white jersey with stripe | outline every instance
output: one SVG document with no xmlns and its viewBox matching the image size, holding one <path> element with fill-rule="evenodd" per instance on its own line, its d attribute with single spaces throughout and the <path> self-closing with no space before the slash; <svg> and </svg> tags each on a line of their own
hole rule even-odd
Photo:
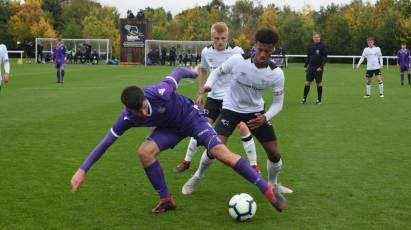
<svg viewBox="0 0 411 230">
<path fill-rule="evenodd" d="M 2 79 L 2 74 L 1 67 L 3 63 L 5 71 L 7 73 L 9 73 L 10 69 L 8 53 L 6 46 L 2 44 L 0 44 L 0 82 Z"/>
<path fill-rule="evenodd" d="M 266 114 L 267 120 L 271 119 L 274 116 L 282 109 L 284 86 L 284 74 L 282 70 L 274 65 L 271 61 L 266 68 L 257 68 L 250 58 L 245 59 L 242 55 L 236 54 L 231 57 L 212 73 L 211 81 L 207 81 L 206 85 L 213 86 L 213 79 L 229 74 L 233 77 L 230 83 L 229 90 L 225 95 L 223 101 L 223 108 L 240 113 L 254 113 L 263 111 L 265 103 L 263 99 L 263 94 L 267 88 L 272 88 L 273 102 Z"/>
<path fill-rule="evenodd" d="M 201 59 L 200 68 L 204 69 L 210 72 L 218 67 L 230 57 L 236 54 L 243 54 L 244 52 L 241 48 L 237 46 L 227 45 L 226 49 L 220 51 L 216 49 L 211 45 L 204 48 L 201 53 Z M 228 75 L 219 78 L 216 82 L 211 92 L 208 93 L 208 97 L 218 100 L 223 100 L 223 98 L 228 89 L 230 80 L 232 76 Z"/>
<path fill-rule="evenodd" d="M 358 64 L 358 66 L 363 62 L 366 57 L 367 59 L 367 70 L 373 70 L 380 69 L 382 65 L 383 67 L 383 62 L 382 53 L 379 47 L 373 46 L 372 48 L 368 47 L 366 47 L 363 51 L 361 58 Z"/>
</svg>

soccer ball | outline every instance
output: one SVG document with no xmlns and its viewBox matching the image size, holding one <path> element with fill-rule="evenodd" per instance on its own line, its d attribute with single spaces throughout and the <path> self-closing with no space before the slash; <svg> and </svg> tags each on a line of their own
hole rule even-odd
<svg viewBox="0 0 411 230">
<path fill-rule="evenodd" d="M 249 195 L 245 193 L 240 193 L 242 194 L 237 194 L 232 197 L 229 202 L 228 209 L 230 216 L 234 219 L 238 221 L 244 221 L 250 219 L 255 215 L 257 207 L 256 203 L 253 198 Z"/>
</svg>

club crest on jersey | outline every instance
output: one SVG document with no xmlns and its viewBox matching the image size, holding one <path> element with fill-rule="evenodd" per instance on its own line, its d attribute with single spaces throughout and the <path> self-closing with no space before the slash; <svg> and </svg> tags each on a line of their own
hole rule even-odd
<svg viewBox="0 0 411 230">
<path fill-rule="evenodd" d="M 158 88 L 158 93 L 163 96 L 163 95 L 166 90 L 165 88 L 160 88 L 159 90 Z"/>
<path fill-rule="evenodd" d="M 320 50 L 318 49 L 316 50 L 317 56 L 319 54 Z"/>
<path fill-rule="evenodd" d="M 123 119 L 126 120 L 131 120 L 126 116 L 125 115 Z"/>
</svg>

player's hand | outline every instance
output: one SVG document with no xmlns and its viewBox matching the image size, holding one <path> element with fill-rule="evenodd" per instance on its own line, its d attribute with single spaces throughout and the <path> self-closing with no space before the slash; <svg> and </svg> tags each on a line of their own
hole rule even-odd
<svg viewBox="0 0 411 230">
<path fill-rule="evenodd" d="M 202 90 L 203 93 L 207 93 L 211 91 L 213 89 L 209 86 L 207 86 L 205 85 Z"/>
<path fill-rule="evenodd" d="M 200 107 L 204 106 L 203 105 L 203 98 L 204 94 L 203 92 L 199 92 L 196 99 L 195 103 Z"/>
<path fill-rule="evenodd" d="M 256 129 L 260 127 L 265 123 L 267 122 L 266 116 L 260 113 L 255 113 L 256 118 L 252 119 L 247 122 L 247 126 L 252 130 Z"/>
<path fill-rule="evenodd" d="M 359 68 L 358 64 L 355 69 L 358 70 Z"/>
<path fill-rule="evenodd" d="M 399 67 L 399 64 L 395 65 L 398 67 Z"/>
<path fill-rule="evenodd" d="M 317 72 L 321 72 L 322 70 L 322 68 L 320 67 L 316 69 Z"/>
<path fill-rule="evenodd" d="M 304 67 L 304 71 L 307 72 L 308 68 L 306 67 Z"/>
<path fill-rule="evenodd" d="M 382 64 L 380 69 L 382 70 L 384 66 Z"/>
<path fill-rule="evenodd" d="M 4 73 L 4 82 L 7 83 L 8 83 L 9 79 L 9 74 L 8 73 Z"/>
<path fill-rule="evenodd" d="M 71 180 L 71 184 L 72 192 L 76 192 L 80 187 L 84 181 L 86 173 L 83 169 L 78 169 L 74 175 L 73 176 Z"/>
</svg>

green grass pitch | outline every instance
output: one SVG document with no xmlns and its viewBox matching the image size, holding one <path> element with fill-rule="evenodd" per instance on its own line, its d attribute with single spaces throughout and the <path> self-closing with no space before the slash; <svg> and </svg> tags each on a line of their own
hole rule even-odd
<svg viewBox="0 0 411 230">
<path fill-rule="evenodd" d="M 198 164 L 200 153 L 195 156 L 192 166 L 187 173 L 173 174 L 171 169 L 182 160 L 186 150 L 188 138 L 181 142 L 175 149 L 160 153 L 159 160 L 164 169 L 169 188 L 177 202 L 177 211 L 153 216 L 149 211 L 158 203 L 158 197 L 147 179 L 136 154 L 138 146 L 150 132 L 149 128 L 132 129 L 125 133 L 90 170 L 80 191 L 74 195 L 70 190 L 70 180 L 72 175 L 89 153 L 114 123 L 122 107 L 119 98 L 121 91 L 125 86 L 133 84 L 145 86 L 158 82 L 173 68 L 168 67 L 67 65 L 65 85 L 55 84 L 55 71 L 52 65 L 18 65 L 13 63 L 10 83 L 5 86 L 0 93 L 0 229 L 405 229 L 410 227 L 411 199 L 409 193 L 411 189 L 411 86 L 399 86 L 399 70 L 393 67 L 383 71 L 385 98 L 377 97 L 378 88 L 374 80 L 371 99 L 362 98 L 365 92 L 364 65 L 360 71 L 354 71 L 350 65 L 328 64 L 325 69 L 323 105 L 315 106 L 316 88 L 312 86 L 307 105 L 300 104 L 303 88 L 304 74 L 302 64 L 293 64 L 285 70 L 286 88 L 284 109 L 273 121 L 284 162 L 279 181 L 295 190 L 293 194 L 287 195 L 288 205 L 284 213 L 277 213 L 253 185 L 247 182 L 218 161 L 210 169 L 195 194 L 188 196 L 181 195 L 181 187 L 194 171 Z M 256 215 L 250 222 L 238 223 L 229 218 L 227 204 L 232 195 L 242 192 L 248 193 L 254 197 L 258 206 Z M 197 88 L 197 81 L 183 80 L 178 89 L 179 93 L 194 98 Z M 230 149 L 245 156 L 239 137 L 236 132 L 228 143 Z M 265 161 L 266 155 L 257 143 L 258 161 L 266 178 Z M 267 104 L 272 102 L 267 91 Z"/>
</svg>

